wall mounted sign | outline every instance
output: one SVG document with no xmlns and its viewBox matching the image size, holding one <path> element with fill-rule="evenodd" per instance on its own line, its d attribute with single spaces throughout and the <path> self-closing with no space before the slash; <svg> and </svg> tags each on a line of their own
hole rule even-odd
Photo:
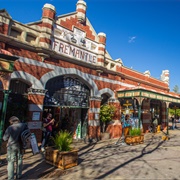
<svg viewBox="0 0 180 180">
<path fill-rule="evenodd" d="M 33 112 L 32 120 L 40 120 L 40 112 Z"/>
<path fill-rule="evenodd" d="M 74 28 L 73 31 L 68 30 L 60 26 L 57 26 L 57 24 L 54 28 L 54 38 L 52 41 L 52 50 L 56 51 L 58 53 L 62 54 L 90 63 L 96 63 L 97 61 L 98 45 L 97 43 L 86 38 L 86 33 L 80 29 Z"/>
</svg>

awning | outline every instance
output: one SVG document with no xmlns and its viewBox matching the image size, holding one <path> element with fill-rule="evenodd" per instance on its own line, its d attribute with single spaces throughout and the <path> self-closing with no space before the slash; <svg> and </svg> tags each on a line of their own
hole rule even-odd
<svg viewBox="0 0 180 180">
<path fill-rule="evenodd" d="M 156 92 L 158 91 L 150 90 L 146 89 L 142 87 L 138 87 L 140 88 L 123 89 L 117 91 L 117 94 L 118 98 L 146 98 L 158 100 L 166 102 L 174 103 L 172 104 L 170 105 L 172 106 L 177 105 L 175 106 L 180 107 L 180 95 L 178 94 L 172 95 L 172 93 Z"/>
</svg>

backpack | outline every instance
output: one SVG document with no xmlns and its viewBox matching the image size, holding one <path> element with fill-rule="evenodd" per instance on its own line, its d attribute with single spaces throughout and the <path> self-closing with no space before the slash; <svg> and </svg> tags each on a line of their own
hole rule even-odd
<svg viewBox="0 0 180 180">
<path fill-rule="evenodd" d="M 31 133 L 29 128 L 26 126 L 24 130 L 21 132 L 20 137 L 21 142 L 22 146 L 23 149 L 27 149 L 30 142 Z"/>
</svg>

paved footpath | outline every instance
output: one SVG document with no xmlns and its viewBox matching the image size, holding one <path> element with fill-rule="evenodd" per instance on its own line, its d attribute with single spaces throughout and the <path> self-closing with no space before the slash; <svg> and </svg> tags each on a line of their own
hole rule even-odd
<svg viewBox="0 0 180 180">
<path fill-rule="evenodd" d="M 165 135 L 161 132 L 156 134 L 149 133 L 145 135 L 145 140 L 143 144 L 133 146 L 120 144 L 116 145 L 117 139 L 102 141 L 96 143 L 90 144 L 86 144 L 81 142 L 77 142 L 73 145 L 79 148 L 79 162 L 78 166 L 65 170 L 61 170 L 56 168 L 51 165 L 47 164 L 44 159 L 44 155 L 41 153 L 34 155 L 32 153 L 29 149 L 24 156 L 24 161 L 23 175 L 22 179 L 59 179 L 68 180 L 102 179 L 106 179 L 139 180 L 143 179 L 150 180 L 156 180 L 160 179 L 165 180 L 173 180 L 180 179 L 180 173 L 179 169 L 180 161 L 180 124 L 178 124 L 178 128 L 174 130 L 169 130 L 169 135 L 170 139 L 163 141 L 161 137 Z M 7 179 L 7 173 L 6 168 L 7 164 L 0 164 L 0 179 Z M 4 160 L 5 156 L 1 156 L 1 160 Z"/>
</svg>

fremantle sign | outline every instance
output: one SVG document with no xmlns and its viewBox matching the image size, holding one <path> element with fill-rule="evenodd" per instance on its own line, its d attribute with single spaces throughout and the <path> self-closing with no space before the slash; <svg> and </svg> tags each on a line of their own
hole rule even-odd
<svg viewBox="0 0 180 180">
<path fill-rule="evenodd" d="M 68 55 L 70 57 L 72 57 L 89 63 L 93 63 L 93 64 L 97 63 L 97 55 L 95 54 L 78 47 L 71 45 L 73 44 L 66 43 L 57 39 L 55 39 L 53 43 L 52 49 L 57 52 L 61 54 Z"/>
</svg>

